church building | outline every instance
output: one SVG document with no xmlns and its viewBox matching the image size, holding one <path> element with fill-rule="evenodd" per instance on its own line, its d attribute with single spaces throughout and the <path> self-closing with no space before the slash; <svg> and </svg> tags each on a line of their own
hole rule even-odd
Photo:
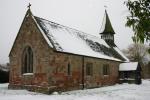
<svg viewBox="0 0 150 100">
<path fill-rule="evenodd" d="M 111 24 L 111 23 L 106 10 L 104 17 L 102 27 L 102 32 L 100 32 L 99 36 L 94 36 L 59 24 L 36 16 L 34 16 L 29 8 L 27 11 L 21 26 L 15 40 L 9 55 L 10 63 L 10 72 L 9 89 L 25 89 L 45 93 L 50 93 L 54 91 L 64 91 L 81 89 L 90 88 L 100 87 L 109 85 L 113 85 L 118 82 L 119 72 L 118 74 L 119 68 L 119 64 L 123 62 L 127 62 L 129 61 L 119 49 L 114 42 L 114 38 L 115 32 Z"/>
</svg>

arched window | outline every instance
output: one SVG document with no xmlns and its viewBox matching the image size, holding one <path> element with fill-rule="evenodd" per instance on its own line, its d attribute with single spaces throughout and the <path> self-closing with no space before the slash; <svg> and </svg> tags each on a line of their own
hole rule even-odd
<svg viewBox="0 0 150 100">
<path fill-rule="evenodd" d="M 27 46 L 24 50 L 23 52 L 22 59 L 22 73 L 33 73 L 33 53 L 31 47 Z"/>
</svg>

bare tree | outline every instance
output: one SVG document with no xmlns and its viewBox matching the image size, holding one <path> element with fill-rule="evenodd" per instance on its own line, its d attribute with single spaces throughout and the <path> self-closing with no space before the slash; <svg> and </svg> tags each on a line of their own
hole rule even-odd
<svg viewBox="0 0 150 100">
<path fill-rule="evenodd" d="M 150 54 L 149 56 L 148 51 L 149 47 L 143 44 L 137 43 L 133 44 L 132 44 L 125 50 L 123 50 L 124 54 L 132 61 L 136 61 L 142 64 L 147 64 L 150 60 Z"/>
</svg>

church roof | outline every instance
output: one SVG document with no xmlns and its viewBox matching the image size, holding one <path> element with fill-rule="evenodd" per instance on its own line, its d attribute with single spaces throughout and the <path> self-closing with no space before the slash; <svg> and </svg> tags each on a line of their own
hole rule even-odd
<svg viewBox="0 0 150 100">
<path fill-rule="evenodd" d="M 108 15 L 106 9 L 105 12 L 102 24 L 101 29 L 100 35 L 101 34 L 115 34 L 114 30 L 112 26 Z"/>
<path fill-rule="evenodd" d="M 91 35 L 85 33 L 71 28 L 46 20 L 35 16 L 33 17 L 39 28 L 44 36 L 44 37 L 50 46 L 51 47 L 57 51 L 60 52 L 75 54 L 79 55 L 92 57 L 106 59 L 117 61 L 128 61 L 128 60 L 123 54 L 117 47 L 118 46 L 112 47 L 110 47 L 104 40 L 99 37 L 98 37 Z"/>
</svg>

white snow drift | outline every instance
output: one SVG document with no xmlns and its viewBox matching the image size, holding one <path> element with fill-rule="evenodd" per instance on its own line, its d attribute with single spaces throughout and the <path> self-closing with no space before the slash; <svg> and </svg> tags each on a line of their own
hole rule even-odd
<svg viewBox="0 0 150 100">
<path fill-rule="evenodd" d="M 0 84 L 0 100 L 149 100 L 150 96 L 150 80 L 143 80 L 143 82 L 141 85 L 129 84 L 119 84 L 112 86 L 97 88 L 93 89 L 79 90 L 66 92 L 59 94 L 56 91 L 55 93 L 51 95 L 47 95 L 38 93 L 29 92 L 25 90 L 8 90 L 7 88 L 8 84 Z"/>
</svg>

